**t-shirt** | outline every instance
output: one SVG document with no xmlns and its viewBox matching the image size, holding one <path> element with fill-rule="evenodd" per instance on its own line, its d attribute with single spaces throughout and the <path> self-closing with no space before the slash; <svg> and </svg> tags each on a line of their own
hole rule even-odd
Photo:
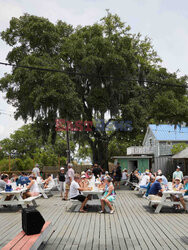
<svg viewBox="0 0 188 250">
<path fill-rule="evenodd" d="M 33 168 L 32 172 L 35 176 L 36 177 L 40 175 L 40 171 L 38 167 L 34 167 L 36 168 Z"/>
<path fill-rule="evenodd" d="M 4 180 L 0 180 L 0 191 L 4 191 L 6 187 L 6 183 L 7 184 Z"/>
<path fill-rule="evenodd" d="M 96 179 L 98 176 L 99 174 L 100 176 L 101 169 L 97 167 L 93 169 L 93 173 Z"/>
<path fill-rule="evenodd" d="M 127 172 L 123 172 L 122 175 L 122 180 L 127 180 Z"/>
<path fill-rule="evenodd" d="M 66 178 L 65 181 L 66 183 L 70 183 L 70 179 L 69 179 L 70 177 L 73 182 L 74 178 L 74 170 L 71 168 L 69 168 L 66 174 Z"/>
<path fill-rule="evenodd" d="M 180 178 L 180 181 L 182 181 L 183 177 L 183 172 L 181 171 L 175 171 L 173 174 L 173 179 Z"/>
<path fill-rule="evenodd" d="M 143 176 L 139 184 L 141 186 L 146 186 L 148 184 L 149 180 L 149 176 L 147 175 L 143 175 Z"/>
<path fill-rule="evenodd" d="M 187 190 L 184 195 L 188 196 L 188 183 L 186 183 L 184 187 L 184 190 Z"/>
<path fill-rule="evenodd" d="M 118 177 L 122 177 L 121 166 L 118 166 L 116 169 L 116 176 Z"/>
<path fill-rule="evenodd" d="M 74 179 L 71 183 L 70 188 L 70 193 L 69 194 L 70 198 L 73 198 L 79 195 L 79 190 L 77 189 L 81 187 L 79 185 Z"/>
<path fill-rule="evenodd" d="M 22 185 L 26 184 L 27 186 L 29 182 L 30 184 L 30 181 L 28 177 L 26 176 L 21 176 L 20 179 L 20 184 Z"/>
<path fill-rule="evenodd" d="M 162 178 L 162 183 L 163 185 L 167 185 L 168 183 L 168 182 L 167 178 L 163 175 L 161 176 Z"/>
<path fill-rule="evenodd" d="M 160 190 L 162 189 L 160 183 L 161 182 L 155 181 L 150 188 L 149 193 L 149 194 L 153 195 L 157 195 Z"/>
<path fill-rule="evenodd" d="M 59 181 L 64 182 L 65 182 L 65 174 L 60 172 L 59 175 Z"/>
</svg>

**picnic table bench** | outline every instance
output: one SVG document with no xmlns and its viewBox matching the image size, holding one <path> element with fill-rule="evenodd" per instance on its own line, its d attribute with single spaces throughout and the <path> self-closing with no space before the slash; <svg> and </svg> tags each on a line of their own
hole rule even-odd
<svg viewBox="0 0 188 250">
<path fill-rule="evenodd" d="M 48 235 L 50 231 L 52 226 L 51 222 L 46 222 L 43 227 L 40 234 L 30 235 L 26 235 L 24 231 L 20 232 L 15 238 L 2 248 L 2 250 L 11 250 L 9 249 L 16 250 L 20 249 L 27 250 L 35 250 L 39 248 L 39 247 L 45 239 L 47 235 Z"/>
<path fill-rule="evenodd" d="M 1 196 L 2 196 L 0 200 L 0 206 L 6 205 L 9 206 L 16 206 L 21 205 L 23 207 L 31 203 L 34 205 L 32 206 L 37 206 L 36 202 L 35 200 L 41 196 L 41 195 L 30 197 L 29 197 L 25 199 L 22 198 L 22 194 L 28 189 L 24 188 L 19 190 L 14 190 L 10 192 L 4 191 L 0 191 Z M 6 200 L 7 197 L 11 197 L 10 196 L 12 197 L 8 200 Z"/>
<path fill-rule="evenodd" d="M 163 206 L 170 206 L 172 207 L 174 205 L 181 205 L 180 201 L 173 201 L 172 196 L 173 195 L 177 195 L 182 196 L 182 193 L 180 191 L 168 190 L 169 191 L 164 191 L 162 195 L 162 197 L 158 197 L 154 195 L 149 195 L 149 206 L 156 205 L 157 205 L 156 210 L 155 208 L 155 213 L 159 213 L 161 210 Z"/>
</svg>

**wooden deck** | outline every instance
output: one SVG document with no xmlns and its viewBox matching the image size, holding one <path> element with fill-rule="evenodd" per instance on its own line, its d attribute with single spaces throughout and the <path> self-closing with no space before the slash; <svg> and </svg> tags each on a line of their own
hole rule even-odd
<svg viewBox="0 0 188 250">
<path fill-rule="evenodd" d="M 50 234 L 45 243 L 41 248 L 50 250 L 59 249 L 109 249 L 182 249 L 188 249 L 188 214 L 175 213 L 172 208 L 164 208 L 160 214 L 154 214 L 152 210 L 148 206 L 148 201 L 138 196 L 138 192 L 126 190 L 121 190 L 117 192 L 117 197 L 115 206 L 116 210 L 115 214 L 99 214 L 95 212 L 96 207 L 86 214 L 82 214 L 78 212 L 67 212 L 66 209 L 67 202 L 61 200 L 56 192 L 53 197 L 46 199 L 38 199 L 37 202 L 39 204 L 38 209 L 41 212 L 45 219 L 53 223 L 53 232 Z M 0 248 L 6 244 L 21 231 L 21 214 L 20 210 L 8 210 L 5 208 L 0 208 Z"/>
</svg>

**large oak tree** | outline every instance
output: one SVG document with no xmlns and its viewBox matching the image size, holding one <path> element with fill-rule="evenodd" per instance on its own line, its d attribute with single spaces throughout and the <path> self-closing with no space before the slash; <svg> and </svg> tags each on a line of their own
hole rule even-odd
<svg viewBox="0 0 188 250">
<path fill-rule="evenodd" d="M 0 81 L 0 89 L 6 93 L 6 98 L 16 109 L 15 118 L 21 117 L 26 121 L 31 117 L 46 139 L 51 132 L 53 143 L 56 137 L 55 121 L 57 117 L 69 120 L 84 120 L 91 121 L 95 119 L 102 119 L 108 124 L 109 120 L 127 120 L 132 122 L 132 130 L 127 132 L 119 131 L 111 131 L 96 129 L 95 122 L 91 131 L 74 132 L 75 136 L 82 142 L 87 141 L 91 147 L 93 154 L 93 160 L 107 166 L 109 142 L 115 137 L 123 137 L 129 141 L 139 135 L 141 131 L 145 131 L 147 125 L 150 121 L 173 123 L 177 124 L 188 120 L 188 110 L 185 84 L 187 80 L 187 76 L 178 78 L 176 73 L 170 73 L 159 65 L 161 61 L 154 50 L 149 38 L 144 38 L 139 34 L 132 34 L 129 26 L 122 22 L 118 16 L 107 12 L 107 15 L 98 22 L 90 26 L 79 26 L 75 28 L 61 21 L 54 24 L 47 19 L 26 14 L 18 18 L 11 18 L 10 27 L 1 33 L 2 39 L 12 48 L 7 57 L 8 62 L 20 65 L 56 69 L 64 72 L 52 72 L 13 67 L 11 74 L 6 74 Z"/>
</svg>

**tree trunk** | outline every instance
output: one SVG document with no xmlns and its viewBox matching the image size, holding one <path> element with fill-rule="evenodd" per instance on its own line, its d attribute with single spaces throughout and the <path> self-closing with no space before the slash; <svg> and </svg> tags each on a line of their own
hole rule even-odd
<svg viewBox="0 0 188 250">
<path fill-rule="evenodd" d="M 97 163 L 102 166 L 105 170 L 108 170 L 108 142 L 104 141 L 98 140 L 96 144 L 95 142 L 95 146 L 94 144 L 92 148 L 93 158 L 93 162 L 94 164 Z"/>
</svg>

